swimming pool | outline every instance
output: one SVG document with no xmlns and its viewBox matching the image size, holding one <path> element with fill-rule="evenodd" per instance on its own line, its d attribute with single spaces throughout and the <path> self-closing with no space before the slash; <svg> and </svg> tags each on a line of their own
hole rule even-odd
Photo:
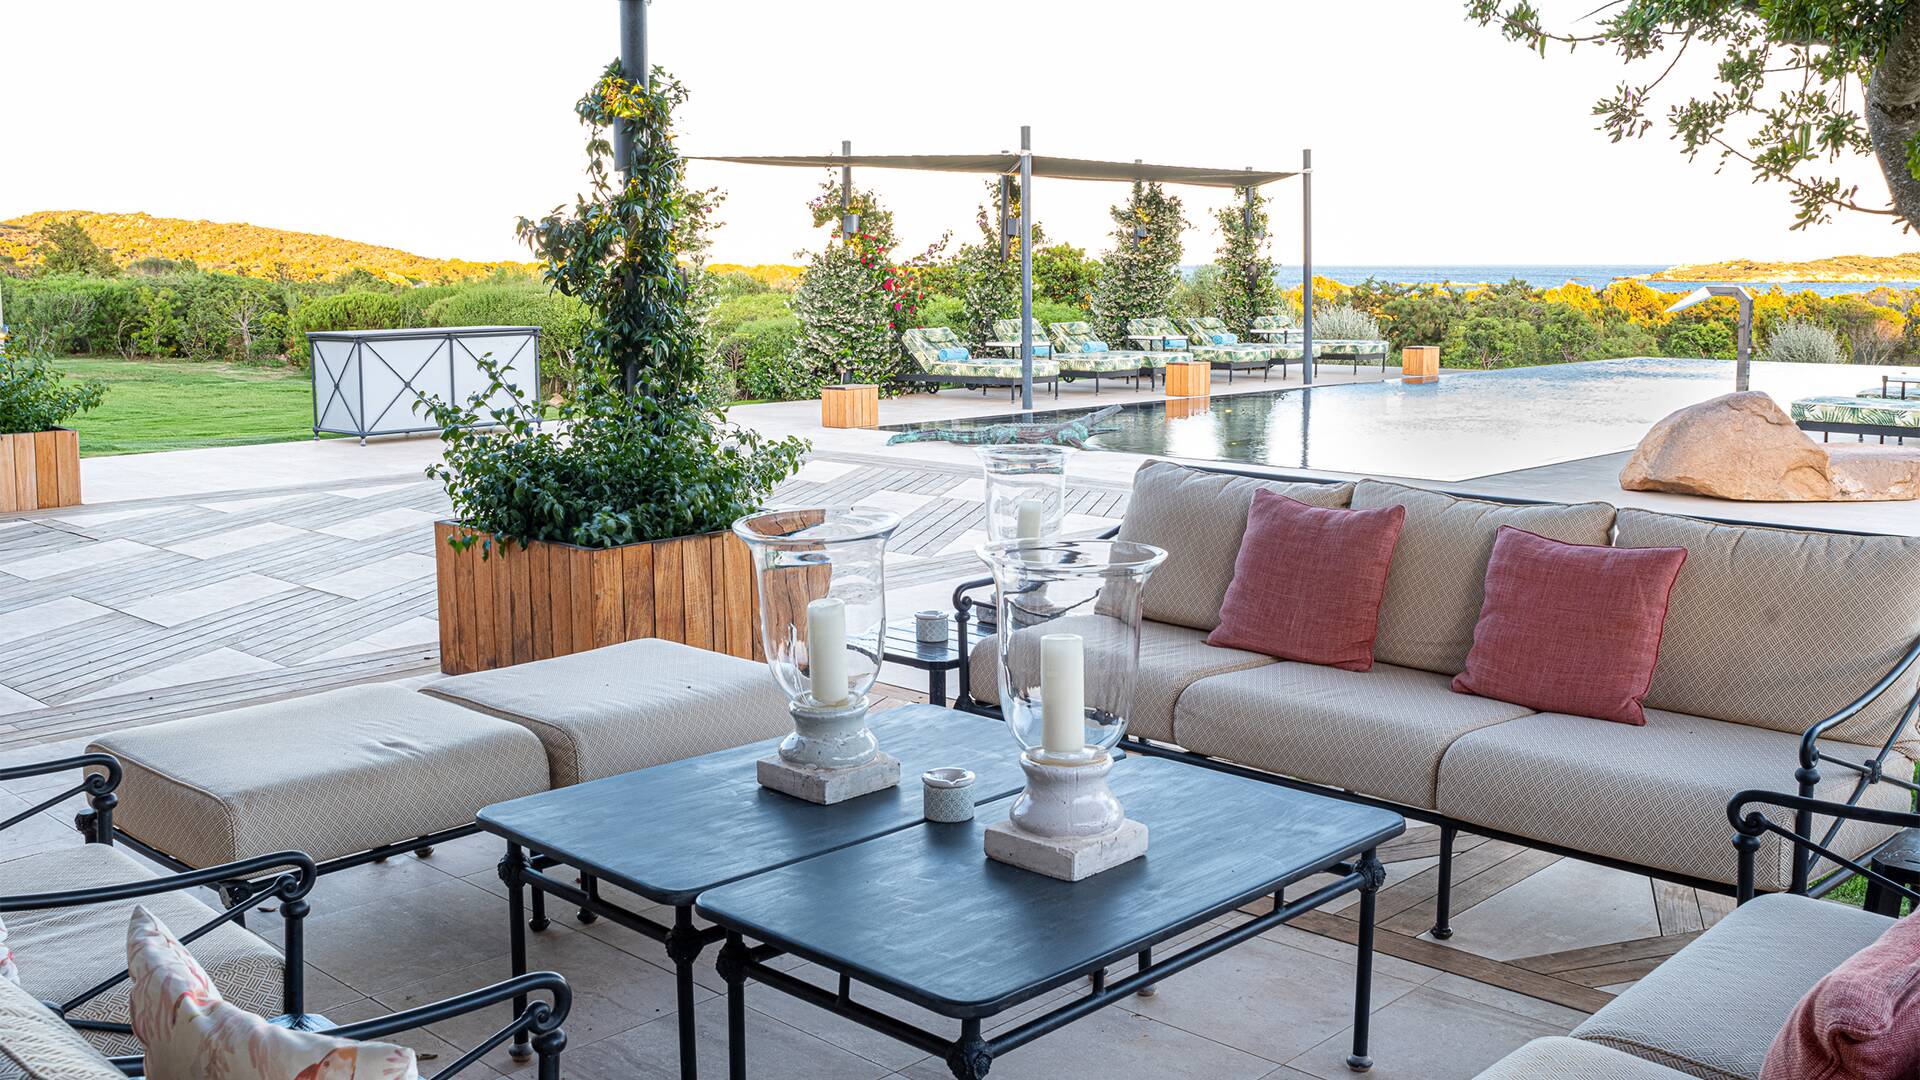
<svg viewBox="0 0 1920 1080">
<path fill-rule="evenodd" d="M 1119 430 L 1098 436 L 1088 444 L 1095 449 L 1441 481 L 1457 481 L 1631 449 L 1654 423 L 1675 409 L 1733 391 L 1734 365 L 1727 361 L 1657 358 L 1631 358 L 1479 372 L 1448 372 L 1436 383 L 1379 382 L 1217 396 L 1185 406 L 1176 399 L 1172 410 L 1193 409 L 1193 415 L 1170 415 L 1168 402 L 1130 403 L 1106 424 Z M 1751 388 L 1768 392 L 1782 404 L 1814 394 L 1851 394 L 1878 382 L 1882 367 L 1754 362 Z M 897 426 L 887 430 L 980 426 L 1024 417 L 1004 416 Z M 1036 415 L 1043 420 L 1066 419 L 1092 410 L 1076 409 Z"/>
</svg>

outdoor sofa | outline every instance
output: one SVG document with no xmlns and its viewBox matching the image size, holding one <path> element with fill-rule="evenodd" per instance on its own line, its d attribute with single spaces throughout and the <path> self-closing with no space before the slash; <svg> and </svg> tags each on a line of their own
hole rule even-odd
<svg viewBox="0 0 1920 1080">
<path fill-rule="evenodd" d="M 1735 791 L 1766 789 L 1878 810 L 1909 809 L 1918 739 L 1911 721 L 1920 633 L 1920 539 L 1745 527 L 1595 503 L 1572 505 L 1486 501 L 1390 483 L 1271 479 L 1153 461 L 1140 468 L 1118 537 L 1164 547 L 1170 553 L 1145 588 L 1145 626 L 1127 744 L 1136 749 L 1393 809 L 1441 828 L 1435 935 L 1448 937 L 1452 845 L 1460 829 L 1724 893 L 1737 883 L 1724 806 Z M 1550 713 L 1450 690 L 1472 643 L 1489 552 L 1502 524 L 1574 544 L 1688 548 L 1671 600 L 1642 727 Z M 1262 487 L 1321 507 L 1406 507 L 1406 518 L 1391 560 L 1370 672 L 1347 671 L 1207 645 L 1232 576 L 1253 492 Z M 1759 841 L 1754 884 L 1761 891 L 1819 892 L 1833 885 L 1812 854 L 1770 834 Z M 1839 853 L 1858 859 L 1891 837 L 1893 827 L 1859 819 L 1837 824 L 1807 809 L 1795 815 L 1798 835 L 1828 839 Z M 991 712 L 998 699 L 997 640 L 988 636 L 962 663 L 962 706 Z M 981 579 L 955 590 L 960 619 L 967 620 Z"/>
<path fill-rule="evenodd" d="M 0 769 L 0 783 L 80 772 L 73 786 L 35 790 L 38 803 L 0 825 L 0 831 L 40 817 L 40 813 L 78 796 L 88 805 L 75 821 L 85 842 L 58 846 L 0 861 L 0 913 L 20 981 L 0 978 L 0 1077 L 43 1077 L 73 1080 L 139 1075 L 141 1047 L 129 1026 L 128 923 L 136 907 L 143 907 L 177 931 L 227 1002 L 280 1024 L 357 1040 L 376 1039 L 512 1001 L 515 1015 L 500 1031 L 435 1075 L 454 1075 L 508 1039 L 530 1037 L 541 1080 L 557 1079 L 570 993 L 564 978 L 553 972 L 536 972 L 392 1015 L 335 1027 L 304 1008 L 304 947 L 308 897 L 318 877 L 315 861 L 300 851 L 283 851 L 171 875 L 160 875 L 113 844 L 112 815 L 124 806 L 121 764 L 108 754 L 89 754 Z M 245 910 L 264 901 L 278 904 L 284 927 L 284 952 L 239 925 Z M 193 896 L 196 889 L 234 881 L 249 883 L 218 910 Z"/>
<path fill-rule="evenodd" d="M 1759 1080 L 1771 1045 L 1799 1003 L 1820 980 L 1877 939 L 1895 923 L 1889 916 L 1802 896 L 1779 894 L 1757 897 L 1742 888 L 1739 907 L 1565 1036 L 1542 1038 L 1525 1044 L 1480 1074 L 1479 1080 L 1658 1080 Z M 1796 798 L 1742 791 L 1727 806 L 1728 834 L 1744 855 L 1757 851 L 1760 836 L 1775 835 L 1803 848 L 1807 842 L 1768 815 L 1806 806 Z M 1920 814 L 1876 812 L 1842 805 L 1820 804 L 1821 813 L 1838 817 L 1874 816 L 1880 825 L 1920 827 Z M 1920 895 L 1859 865 L 1893 896 L 1920 903 Z"/>
<path fill-rule="evenodd" d="M 987 389 L 1006 388 L 1015 394 L 1023 384 L 1023 366 L 1020 360 L 974 358 L 950 327 L 922 327 L 907 329 L 902 335 L 902 342 L 915 368 L 902 377 L 906 382 L 930 387 L 935 390 L 947 386 Z M 1051 386 L 1057 397 L 1060 367 L 1053 359 L 1035 357 L 1031 376 L 1035 386 Z"/>
<path fill-rule="evenodd" d="M 1069 380 L 1091 378 L 1097 395 L 1101 379 L 1131 380 L 1137 389 L 1140 378 L 1145 378 L 1151 387 L 1170 361 L 1189 359 L 1189 355 L 1180 352 L 1116 349 L 1097 338 L 1091 325 L 1083 321 L 1049 323 L 1048 331 L 1063 378 Z"/>
</svg>

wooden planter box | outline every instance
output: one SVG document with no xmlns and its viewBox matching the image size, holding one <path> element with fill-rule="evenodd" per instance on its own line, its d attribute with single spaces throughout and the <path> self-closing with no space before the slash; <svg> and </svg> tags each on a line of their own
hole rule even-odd
<svg viewBox="0 0 1920 1080">
<path fill-rule="evenodd" d="M 47 431 L 17 434 L 0 434 L 0 512 L 17 512 L 76 505 L 81 502 L 80 469 L 77 432 L 67 429 L 58 428 Z"/>
<path fill-rule="evenodd" d="M 483 559 L 480 544 L 458 552 L 447 543 L 452 536 L 469 532 L 456 523 L 443 521 L 435 525 L 441 668 L 448 675 L 487 670 L 653 636 L 749 659 L 761 659 L 756 593 L 749 550 L 732 532 L 722 532 L 602 549 L 539 541 L 525 548 L 496 543 Z"/>
</svg>

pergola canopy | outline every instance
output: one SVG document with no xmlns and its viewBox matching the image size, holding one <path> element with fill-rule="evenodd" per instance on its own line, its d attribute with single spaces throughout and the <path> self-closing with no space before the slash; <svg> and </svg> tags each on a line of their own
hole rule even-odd
<svg viewBox="0 0 1920 1080">
<path fill-rule="evenodd" d="M 1221 169 L 1030 155 L 1031 176 L 1092 181 L 1149 182 L 1231 188 L 1256 187 L 1297 176 L 1299 172 Z M 780 156 L 696 155 L 689 159 L 769 166 L 844 168 L 856 167 L 1008 175 L 1020 172 L 1022 155 L 1015 153 L 966 155 L 792 155 Z"/>
</svg>

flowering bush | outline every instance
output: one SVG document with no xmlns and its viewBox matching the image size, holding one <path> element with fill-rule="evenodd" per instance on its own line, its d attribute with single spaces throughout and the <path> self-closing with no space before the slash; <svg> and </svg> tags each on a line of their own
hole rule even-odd
<svg viewBox="0 0 1920 1080">
<path fill-rule="evenodd" d="M 816 391 L 820 385 L 845 379 L 889 385 L 899 379 L 907 362 L 898 335 L 912 326 L 927 295 L 926 272 L 945 244 L 944 240 L 908 260 L 894 258 L 898 243 L 890 214 L 870 191 L 851 194 L 848 212 L 860 215 L 860 230 L 849 237 L 840 234 L 840 189 L 837 181 L 829 181 L 808 205 L 816 227 L 832 224 L 834 230 L 823 250 L 808 257 L 807 269 L 791 303 L 801 326 L 791 359 L 796 370 L 786 383 Z"/>
</svg>

